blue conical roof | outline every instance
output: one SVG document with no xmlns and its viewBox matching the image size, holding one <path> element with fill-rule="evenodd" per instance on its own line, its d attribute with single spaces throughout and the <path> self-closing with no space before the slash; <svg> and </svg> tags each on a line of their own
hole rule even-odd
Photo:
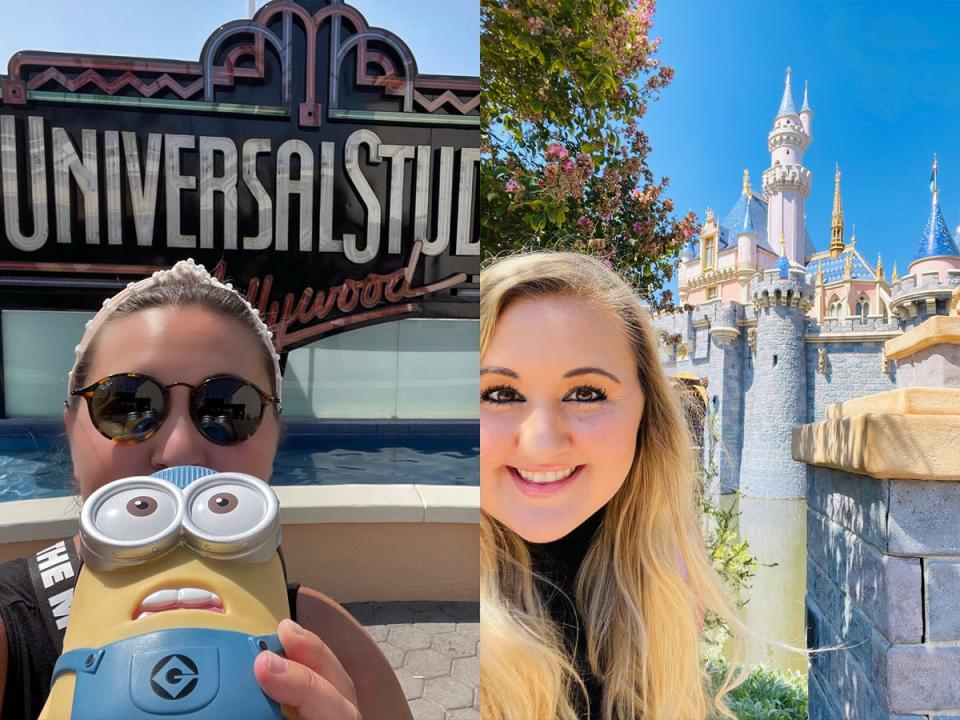
<svg viewBox="0 0 960 720">
<path fill-rule="evenodd" d="M 789 273 L 790 265 L 789 261 L 785 255 L 781 254 L 777 262 L 777 268 L 779 269 L 781 278 L 789 278 Z"/>
<path fill-rule="evenodd" d="M 960 251 L 949 230 L 938 203 L 934 200 L 928 220 L 911 262 L 915 262 L 925 258 L 939 256 L 960 256 Z"/>
<path fill-rule="evenodd" d="M 748 194 L 747 198 L 746 209 L 745 209 L 743 222 L 741 228 L 741 233 L 751 233 L 755 232 L 753 222 L 752 215 L 750 211 L 750 200 L 751 198 Z"/>
<path fill-rule="evenodd" d="M 784 92 L 778 112 L 777 116 L 790 115 L 796 115 L 797 113 L 793 99 L 792 94 L 790 76 L 790 67 L 787 71 Z"/>
</svg>

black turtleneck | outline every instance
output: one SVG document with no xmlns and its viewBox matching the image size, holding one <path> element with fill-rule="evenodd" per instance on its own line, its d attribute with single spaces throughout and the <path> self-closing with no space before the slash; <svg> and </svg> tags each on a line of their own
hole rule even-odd
<svg viewBox="0 0 960 720">
<path fill-rule="evenodd" d="M 569 653 L 574 659 L 574 664 L 584 681 L 589 695 L 591 720 L 598 720 L 601 716 L 602 683 L 590 673 L 586 655 L 586 637 L 584 620 L 577 612 L 574 604 L 574 591 L 576 575 L 605 515 L 606 505 L 570 532 L 557 540 L 545 543 L 528 543 L 534 572 L 547 578 L 563 592 L 543 581 L 536 582 L 537 589 L 551 618 L 562 629 Z M 586 717 L 579 691 L 573 691 L 573 701 L 581 717 Z"/>
</svg>

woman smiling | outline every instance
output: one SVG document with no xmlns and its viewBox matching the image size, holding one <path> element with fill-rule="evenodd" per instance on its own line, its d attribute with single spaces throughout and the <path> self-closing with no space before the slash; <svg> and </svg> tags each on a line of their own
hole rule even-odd
<svg viewBox="0 0 960 720">
<path fill-rule="evenodd" d="M 573 253 L 535 253 L 504 258 L 481 273 L 481 557 L 482 715 L 486 720 L 539 719 L 668 720 L 705 718 L 709 707 L 699 649 L 703 613 L 706 608 L 736 624 L 728 599 L 707 558 L 695 510 L 696 479 L 691 441 L 678 399 L 659 364 L 656 339 L 648 314 L 625 282 L 598 261 Z M 731 718 L 721 699 L 726 688 L 710 703 Z"/>
</svg>

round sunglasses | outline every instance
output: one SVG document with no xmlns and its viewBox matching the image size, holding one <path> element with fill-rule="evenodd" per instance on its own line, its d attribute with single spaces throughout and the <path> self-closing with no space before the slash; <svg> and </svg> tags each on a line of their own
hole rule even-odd
<svg viewBox="0 0 960 720">
<path fill-rule="evenodd" d="M 162 426 L 169 409 L 169 392 L 171 387 L 184 386 L 190 388 L 190 416 L 198 431 L 209 441 L 221 445 L 237 444 L 251 437 L 260 425 L 266 407 L 275 404 L 279 415 L 283 410 L 278 398 L 270 396 L 251 382 L 229 375 L 220 375 L 208 378 L 195 386 L 181 381 L 166 385 L 151 377 L 137 373 L 119 373 L 101 379 L 86 387 L 73 390 L 70 394 L 86 399 L 91 422 L 102 435 L 120 444 L 134 444 L 148 439 Z"/>
</svg>

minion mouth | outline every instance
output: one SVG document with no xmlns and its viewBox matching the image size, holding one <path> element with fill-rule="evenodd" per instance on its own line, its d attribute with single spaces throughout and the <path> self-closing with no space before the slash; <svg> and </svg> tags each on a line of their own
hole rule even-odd
<svg viewBox="0 0 960 720">
<path fill-rule="evenodd" d="M 181 609 L 203 610 L 221 613 L 226 612 L 219 596 L 207 590 L 193 587 L 185 587 L 183 588 L 169 588 L 156 591 L 147 596 L 134 614 L 133 620 L 144 618 L 162 612 Z"/>
</svg>

